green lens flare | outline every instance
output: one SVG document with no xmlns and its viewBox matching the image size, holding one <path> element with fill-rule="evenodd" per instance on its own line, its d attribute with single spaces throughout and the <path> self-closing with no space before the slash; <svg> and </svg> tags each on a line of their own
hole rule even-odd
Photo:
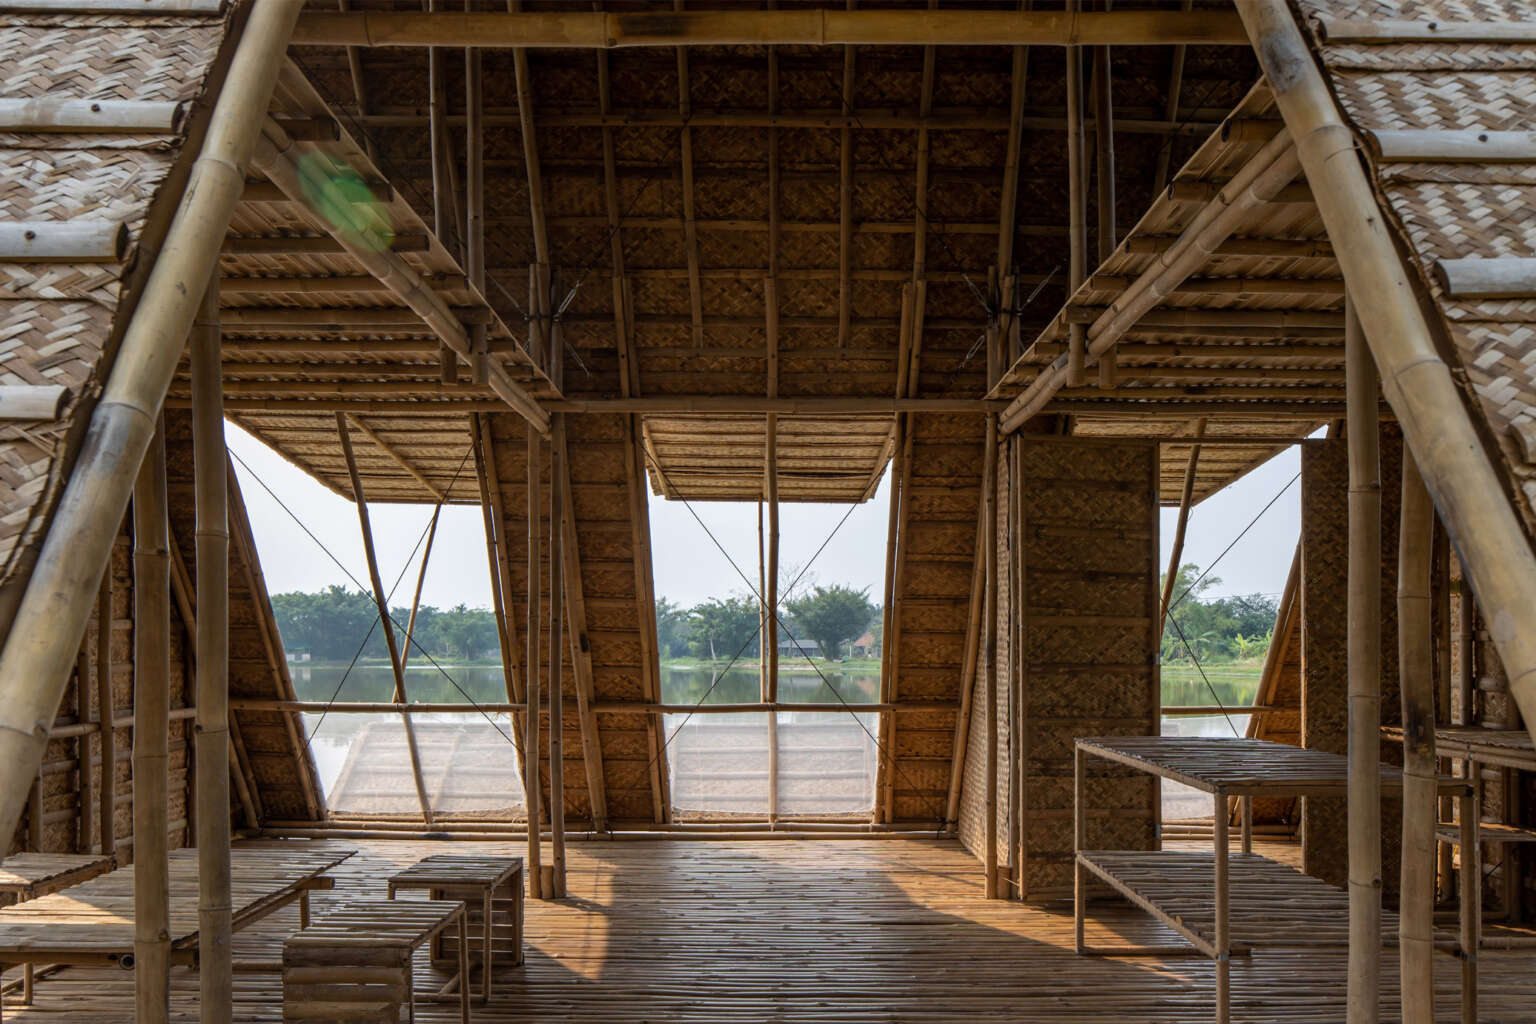
<svg viewBox="0 0 1536 1024">
<path fill-rule="evenodd" d="M 329 159 L 312 152 L 300 158 L 300 171 L 307 198 L 313 210 L 321 216 L 344 241 L 374 251 L 385 251 L 392 244 L 395 233 L 387 212 L 362 177 L 352 168 L 335 166 Z"/>
</svg>

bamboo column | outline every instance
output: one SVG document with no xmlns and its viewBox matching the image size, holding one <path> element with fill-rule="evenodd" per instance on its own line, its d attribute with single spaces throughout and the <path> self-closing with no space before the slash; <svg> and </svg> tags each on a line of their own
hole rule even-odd
<svg viewBox="0 0 1536 1024">
<path fill-rule="evenodd" d="M 998 827 L 999 778 L 997 669 L 997 532 L 996 513 L 998 420 L 992 415 L 986 422 L 984 492 L 981 499 L 984 515 L 985 580 L 983 622 L 986 668 L 985 678 L 987 707 L 986 759 L 985 884 L 985 898 L 999 898 Z"/>
<path fill-rule="evenodd" d="M 168 819 L 169 669 L 170 592 L 165 460 L 163 423 L 156 425 L 133 491 L 134 553 L 134 654 L 133 823 L 135 1018 L 138 1024 L 165 1024 L 169 1011 L 169 918 Z"/>
<path fill-rule="evenodd" d="M 1069 263 L 1068 296 L 1074 295 L 1086 277 L 1086 208 L 1083 179 L 1084 163 L 1084 131 L 1081 47 L 1069 45 L 1066 50 L 1066 104 L 1069 205 Z M 1078 387 L 1083 385 L 1086 375 L 1086 324 L 1069 324 L 1069 360 L 1067 368 L 1067 386 Z M 1068 0 L 1068 11 L 1076 12 L 1081 0 Z"/>
<path fill-rule="evenodd" d="M 77 740 L 77 778 L 78 782 L 76 852 L 90 853 L 95 845 L 95 791 L 96 787 L 95 768 L 92 763 L 91 733 L 82 733 Z M 100 731 L 100 718 L 94 719 L 90 712 L 91 687 L 90 649 L 83 644 L 76 658 L 76 702 L 78 719 L 83 723 L 95 722 Z"/>
<path fill-rule="evenodd" d="M 530 424 L 527 428 L 526 455 L 526 484 L 528 541 L 527 588 L 527 672 L 524 756 L 525 760 L 525 799 L 528 825 L 527 866 L 529 896 L 542 899 L 540 816 L 541 775 L 540 770 L 540 640 L 542 628 L 540 604 L 540 521 L 543 511 L 540 493 L 541 445 L 539 435 Z M 551 639 L 551 658 L 557 657 L 558 645 Z"/>
<path fill-rule="evenodd" d="M 115 591 L 110 549 L 98 591 L 97 606 L 96 683 L 100 732 L 100 755 L 98 796 L 99 804 L 99 831 L 102 855 L 112 857 L 116 855 L 116 752 L 115 703 L 112 676 L 112 657 L 113 607 Z"/>
<path fill-rule="evenodd" d="M 228 461 L 223 431 L 218 275 L 211 276 L 191 338 L 192 421 L 195 468 L 197 637 L 196 682 L 196 837 L 199 873 L 199 1004 L 205 1019 L 229 1021 L 233 1003 L 230 839 L 231 835 L 228 683 L 229 545 L 226 478 Z"/>
<path fill-rule="evenodd" d="M 777 457 L 777 415 L 769 414 L 765 419 L 765 477 L 764 486 L 768 517 L 767 550 L 762 597 L 766 628 L 760 637 L 764 675 L 764 700 L 775 705 L 778 699 L 778 631 L 779 511 Z M 779 744 L 777 711 L 769 711 L 767 715 L 768 773 L 768 806 L 770 821 L 776 820 L 779 813 Z"/>
<path fill-rule="evenodd" d="M 404 667 L 388 606 L 388 598 L 379 572 L 365 493 L 354 455 L 346 414 L 338 411 L 335 415 L 339 440 L 351 483 L 371 586 L 395 681 L 393 701 L 399 705 L 408 702 L 404 679 Z M 406 738 L 414 785 L 423 819 L 428 825 L 432 824 L 433 817 L 424 782 L 414 728 L 410 715 L 402 713 L 401 718 Z"/>
<path fill-rule="evenodd" d="M 1197 442 L 1192 447 L 1186 466 L 1176 527 L 1168 565 L 1160 597 L 1159 638 L 1162 634 L 1171 606 L 1173 590 L 1183 551 L 1201 447 Z M 1203 436 L 1208 420 L 1202 417 L 1197 420 L 1194 435 L 1197 440 Z"/>
<path fill-rule="evenodd" d="M 6 679 L 7 693 L 0 715 L 0 835 L 12 835 L 24 806 L 31 767 L 40 761 L 46 741 L 46 725 L 54 720 L 89 615 L 91 590 L 106 563 L 164 399 L 180 358 L 210 267 L 215 264 L 227 223 L 245 186 L 245 175 L 301 4 L 299 0 L 273 0 L 253 6 L 226 75 L 173 220 L 128 327 L 53 517 L 0 656 L 0 678 Z"/>
<path fill-rule="evenodd" d="M 1458 634 L 1459 659 L 1457 677 L 1457 690 L 1461 711 L 1460 725 L 1469 726 L 1477 723 L 1476 704 L 1476 654 L 1475 649 L 1476 601 L 1470 585 L 1470 580 L 1463 563 L 1462 574 L 1459 579 Z"/>
<path fill-rule="evenodd" d="M 1348 523 L 1348 880 L 1350 932 L 1347 1010 L 1349 1024 L 1374 1024 L 1378 1018 L 1381 937 L 1380 704 L 1381 678 L 1381 521 L 1378 394 L 1375 367 L 1364 339 L 1358 308 L 1347 298 L 1346 349 L 1346 379 L 1348 395 L 1347 435 L 1349 464 Z"/>
<path fill-rule="evenodd" d="M 1404 1024 L 1434 1024 L 1433 955 L 1433 919 L 1435 896 L 1438 765 L 1435 750 L 1435 695 L 1431 642 L 1430 571 L 1435 515 L 1427 489 L 1407 448 L 1403 449 L 1401 518 L 1398 575 L 1398 616 L 1399 666 L 1404 744 L 1401 883 L 1399 919 L 1399 937 L 1402 1017 Z"/>
<path fill-rule="evenodd" d="M 1111 52 L 1108 46 L 1093 47 L 1093 66 L 1096 143 L 1095 147 L 1098 218 L 1097 264 L 1102 266 L 1116 246 L 1115 200 L 1116 196 L 1111 69 Z M 1099 386 L 1103 389 L 1113 389 L 1117 382 L 1115 351 L 1113 345 L 1098 358 Z"/>
<path fill-rule="evenodd" d="M 565 854 L 564 811 L 562 655 L 563 619 L 563 528 L 565 514 L 562 481 L 566 470 L 564 456 L 565 425 L 563 413 L 554 417 L 551 456 L 549 563 L 550 608 L 549 613 L 549 707 L 550 813 L 552 885 L 548 898 L 559 899 L 565 897 Z"/>
</svg>

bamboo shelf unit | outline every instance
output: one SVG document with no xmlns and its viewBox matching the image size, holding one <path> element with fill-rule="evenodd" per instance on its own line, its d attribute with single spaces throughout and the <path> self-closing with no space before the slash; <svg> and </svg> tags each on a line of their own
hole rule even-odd
<svg viewBox="0 0 1536 1024">
<path fill-rule="evenodd" d="M 1230 1022 L 1230 958 L 1260 943 L 1349 948 L 1349 901 L 1345 891 L 1252 853 L 1251 798 L 1345 797 L 1348 781 L 1348 760 L 1340 755 L 1251 738 L 1137 737 L 1078 738 L 1075 745 L 1075 876 L 1074 920 L 1077 952 L 1094 953 L 1084 942 L 1086 881 L 1091 873 L 1168 926 L 1216 962 L 1215 1021 Z M 1087 757 L 1095 757 L 1211 794 L 1213 801 L 1213 854 L 1161 851 L 1099 851 L 1086 849 Z M 1459 800 L 1463 820 L 1471 823 L 1472 788 L 1461 779 L 1441 778 L 1439 794 Z M 1478 926 L 1476 901 L 1464 901 L 1460 922 L 1464 948 L 1474 948 Z M 1241 808 L 1241 854 L 1229 854 L 1229 800 L 1236 797 Z M 1385 794 L 1402 789 L 1402 772 L 1383 765 L 1380 783 Z M 1383 914 L 1383 934 L 1395 942 L 1396 918 Z M 1475 972 L 1463 972 L 1463 986 L 1475 986 Z M 1234 919 L 1242 933 L 1234 942 Z M 1476 859 L 1463 863 L 1464 873 Z"/>
</svg>

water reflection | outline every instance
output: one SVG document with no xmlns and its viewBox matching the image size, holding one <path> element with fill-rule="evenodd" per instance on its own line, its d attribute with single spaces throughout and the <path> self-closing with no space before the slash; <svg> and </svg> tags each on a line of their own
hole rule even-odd
<svg viewBox="0 0 1536 1024">
<path fill-rule="evenodd" d="M 760 697 L 759 673 L 757 667 L 733 667 L 722 675 L 706 666 L 662 666 L 662 702 L 668 704 L 728 704 L 757 703 Z M 879 673 L 845 673 L 822 669 L 825 679 L 814 672 L 790 672 L 780 668 L 777 699 L 784 703 L 866 704 L 879 702 Z"/>
</svg>

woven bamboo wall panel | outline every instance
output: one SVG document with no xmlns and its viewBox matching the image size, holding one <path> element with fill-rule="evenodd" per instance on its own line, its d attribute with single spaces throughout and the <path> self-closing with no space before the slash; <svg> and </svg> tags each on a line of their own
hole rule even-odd
<svg viewBox="0 0 1536 1024">
<path fill-rule="evenodd" d="M 1023 623 L 1023 757 L 1026 780 L 1022 829 L 1024 899 L 1046 899 L 1070 891 L 1073 842 L 1071 824 L 1074 739 L 1086 735 L 1156 734 L 1160 701 L 1155 670 L 1157 577 L 1158 453 L 1151 443 L 1020 438 L 1022 474 L 1016 493 L 1021 515 Z M 1088 794 L 1090 814 L 1114 809 L 1089 835 L 1115 848 L 1146 849 L 1156 844 L 1156 786 L 1120 774 L 1094 780 Z M 1108 546 L 1118 552 L 1112 576 L 1097 568 L 1096 551 Z M 1102 617 L 1097 622 L 1073 621 L 1078 616 Z M 1075 528 L 1063 529 L 1064 519 L 1077 519 Z"/>
</svg>

